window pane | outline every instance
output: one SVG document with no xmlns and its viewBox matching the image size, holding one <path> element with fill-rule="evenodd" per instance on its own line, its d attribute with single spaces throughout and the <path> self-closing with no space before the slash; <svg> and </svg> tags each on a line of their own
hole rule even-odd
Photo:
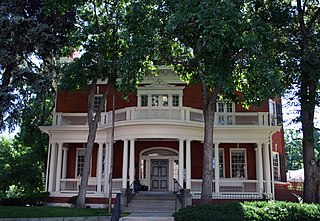
<svg viewBox="0 0 320 221">
<path fill-rule="evenodd" d="M 152 95 L 152 106 L 159 106 L 159 96 L 157 95 Z"/>
<path fill-rule="evenodd" d="M 100 95 L 95 95 L 94 102 L 94 111 L 96 112 L 97 111 L 100 104 L 102 100 L 102 96 Z M 102 110 L 103 113 L 105 110 L 105 105 Z"/>
<path fill-rule="evenodd" d="M 148 95 L 141 95 L 141 106 L 148 106 Z"/>
<path fill-rule="evenodd" d="M 163 95 L 162 98 L 162 106 L 168 106 L 168 95 Z"/>
<path fill-rule="evenodd" d="M 231 177 L 234 178 L 244 178 L 246 177 L 245 168 L 246 170 L 245 159 L 245 150 L 231 150 Z"/>
<path fill-rule="evenodd" d="M 273 161 L 274 175 L 274 179 L 276 180 L 280 180 L 279 165 L 279 157 L 278 153 L 274 153 L 273 156 Z"/>
<path fill-rule="evenodd" d="M 84 164 L 85 154 L 85 150 L 78 150 L 77 165 L 77 174 L 78 178 L 79 176 L 83 176 L 82 175 Z"/>
<path fill-rule="evenodd" d="M 218 112 L 224 112 L 224 104 L 222 103 L 218 103 Z"/>
<path fill-rule="evenodd" d="M 224 178 L 224 156 L 223 156 L 224 154 L 223 150 L 219 150 L 219 170 L 220 178 Z M 213 155 L 213 179 L 215 176 L 215 163 L 214 165 L 215 157 L 213 152 Z"/>
<path fill-rule="evenodd" d="M 172 102 L 172 106 L 179 106 L 179 95 L 175 95 L 177 94 L 173 95 L 172 96 L 172 100 L 173 98 Z"/>
<path fill-rule="evenodd" d="M 233 112 L 233 110 L 232 103 L 226 103 L 227 108 L 227 112 Z"/>
</svg>

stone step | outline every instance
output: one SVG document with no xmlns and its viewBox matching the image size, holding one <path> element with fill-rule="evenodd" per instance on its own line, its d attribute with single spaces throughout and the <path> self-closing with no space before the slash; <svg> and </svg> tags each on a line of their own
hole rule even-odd
<svg viewBox="0 0 320 221">
<path fill-rule="evenodd" d="M 135 194 L 135 195 L 124 210 L 127 212 L 164 212 L 171 213 L 175 212 L 177 206 L 176 203 L 176 197 L 172 192 L 166 193 L 162 193 L 144 192 L 146 193 L 141 193 Z"/>
</svg>

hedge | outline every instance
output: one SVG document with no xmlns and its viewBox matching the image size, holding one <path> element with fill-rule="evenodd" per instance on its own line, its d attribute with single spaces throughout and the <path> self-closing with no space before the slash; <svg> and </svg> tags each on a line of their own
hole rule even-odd
<svg viewBox="0 0 320 221">
<path fill-rule="evenodd" d="M 26 206 L 24 205 L 37 206 L 46 205 L 50 192 L 42 192 L 40 193 L 36 193 L 32 194 L 24 195 L 20 197 L 10 198 L 6 198 L 0 199 L 0 205 L 13 206 Z"/>
<path fill-rule="evenodd" d="M 255 201 L 257 202 L 229 203 L 217 204 L 195 205 L 184 208 L 173 214 L 175 221 L 245 221 L 315 221 L 320 220 L 320 204 L 304 204 L 280 201 Z"/>
</svg>

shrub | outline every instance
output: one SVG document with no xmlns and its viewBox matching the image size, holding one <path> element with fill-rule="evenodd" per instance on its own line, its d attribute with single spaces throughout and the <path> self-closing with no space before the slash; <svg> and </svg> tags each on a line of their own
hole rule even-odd
<svg viewBox="0 0 320 221">
<path fill-rule="evenodd" d="M 76 195 L 71 197 L 68 199 L 68 204 L 71 204 L 72 207 L 74 207 L 76 203 L 77 199 L 78 196 Z"/>
<path fill-rule="evenodd" d="M 35 206 L 46 205 L 47 201 L 48 198 L 50 193 L 48 192 L 43 192 L 41 193 L 36 193 L 32 194 L 24 195 L 20 197 L 6 198 L 0 200 L 0 205 L 15 206 L 19 206 L 30 205 Z"/>
<path fill-rule="evenodd" d="M 241 220 L 250 221 L 313 221 L 320 220 L 320 205 L 310 204 L 302 204 L 289 202 L 273 201 L 265 202 L 267 201 L 258 201 L 256 202 L 232 203 L 216 204 L 212 204 L 192 206 L 187 207 L 182 209 L 173 215 L 176 221 L 234 221 Z"/>
</svg>

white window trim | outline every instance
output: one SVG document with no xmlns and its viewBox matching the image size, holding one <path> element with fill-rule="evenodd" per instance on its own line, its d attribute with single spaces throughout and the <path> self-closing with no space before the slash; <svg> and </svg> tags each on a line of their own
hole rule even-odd
<svg viewBox="0 0 320 221">
<path fill-rule="evenodd" d="M 247 176 L 248 178 L 247 169 L 247 153 L 246 148 L 230 148 L 230 157 L 229 155 L 230 159 L 230 178 L 233 179 L 248 179 Z M 236 151 L 234 150 L 243 150 L 245 155 L 245 177 L 243 178 L 232 177 L 232 151 Z"/>
</svg>

